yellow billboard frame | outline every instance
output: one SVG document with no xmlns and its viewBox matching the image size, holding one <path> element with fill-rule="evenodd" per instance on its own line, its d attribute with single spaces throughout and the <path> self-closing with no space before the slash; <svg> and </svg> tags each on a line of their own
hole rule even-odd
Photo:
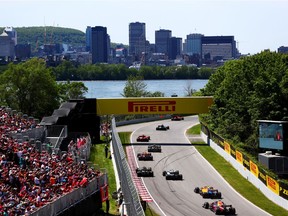
<svg viewBox="0 0 288 216">
<path fill-rule="evenodd" d="M 117 98 L 104 98 L 96 99 L 96 111 L 97 115 L 123 114 L 124 115 L 147 114 L 195 114 L 208 113 L 209 109 L 213 102 L 213 97 L 209 96 L 203 97 L 153 97 Z"/>
</svg>

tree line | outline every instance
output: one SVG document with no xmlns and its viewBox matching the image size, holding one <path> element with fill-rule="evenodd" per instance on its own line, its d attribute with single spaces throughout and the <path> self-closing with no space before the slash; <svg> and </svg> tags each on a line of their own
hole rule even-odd
<svg viewBox="0 0 288 216">
<path fill-rule="evenodd" d="M 206 86 L 201 90 L 200 94 L 204 96 L 213 96 L 214 102 L 210 109 L 209 114 L 201 116 L 204 122 L 208 124 L 210 128 L 240 148 L 256 157 L 259 151 L 258 144 L 258 133 L 259 128 L 257 120 L 288 120 L 288 55 L 269 51 L 264 51 L 258 54 L 227 62 L 214 73 L 210 78 Z"/>
<path fill-rule="evenodd" d="M 141 66 L 139 70 L 133 68 L 129 68 L 123 64 L 92 64 L 76 65 L 70 61 L 64 61 L 59 65 L 52 68 L 52 72 L 53 71 L 58 81 L 65 80 L 127 80 L 131 76 L 141 76 L 144 80 L 161 79 L 208 79 L 215 70 L 216 69 L 206 67 L 196 68 L 198 67 L 182 66 L 172 66 L 168 67 L 160 66 Z"/>
</svg>

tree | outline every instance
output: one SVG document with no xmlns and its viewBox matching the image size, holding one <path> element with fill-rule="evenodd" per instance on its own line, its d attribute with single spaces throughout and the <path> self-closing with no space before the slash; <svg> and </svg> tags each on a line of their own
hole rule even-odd
<svg viewBox="0 0 288 216">
<path fill-rule="evenodd" d="M 186 94 L 184 95 L 188 96 L 192 96 L 196 91 L 196 90 L 192 88 L 192 84 L 191 81 L 187 81 L 186 86 L 185 85 L 184 90 Z"/>
<path fill-rule="evenodd" d="M 66 82 L 62 82 L 58 84 L 60 100 L 60 102 L 68 101 L 70 99 L 82 99 L 84 98 L 84 94 L 88 92 L 88 88 L 85 86 L 83 82 L 72 82 L 68 81 Z"/>
<path fill-rule="evenodd" d="M 120 94 L 124 97 L 164 97 L 164 93 L 160 92 L 161 91 L 151 92 L 147 91 L 147 84 L 143 82 L 143 77 L 139 76 L 129 76 L 126 83 L 122 94 Z"/>
<path fill-rule="evenodd" d="M 46 68 L 46 64 L 44 60 L 34 58 L 24 63 L 16 64 L 10 63 L 7 70 L 0 76 L 0 101 L 2 105 L 6 105 L 14 109 L 35 117 L 43 117 L 43 115 L 50 114 L 53 110 L 59 106 L 58 94 L 58 90 L 56 81 L 51 72 L 50 69 Z"/>
<path fill-rule="evenodd" d="M 144 82 L 142 77 L 140 76 L 129 76 L 126 82 L 125 86 L 121 95 L 124 97 L 141 97 L 145 96 L 147 92 L 146 93 L 147 84 Z"/>
<path fill-rule="evenodd" d="M 288 115 L 288 99 L 287 95 L 288 89 L 288 55 L 268 51 L 264 51 L 259 54 L 242 58 L 238 60 L 228 61 L 213 74 L 205 87 L 201 92 L 205 95 L 213 96 L 214 102 L 210 108 L 209 115 L 205 116 L 205 121 L 207 121 L 212 129 L 227 139 L 233 140 L 234 143 L 246 143 L 240 146 L 256 156 L 258 148 L 258 120 L 264 119 L 269 120 L 285 120 Z"/>
</svg>

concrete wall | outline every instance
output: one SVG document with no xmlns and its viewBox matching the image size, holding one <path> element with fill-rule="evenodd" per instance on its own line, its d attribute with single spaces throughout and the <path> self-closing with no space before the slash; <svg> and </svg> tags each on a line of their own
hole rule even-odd
<svg viewBox="0 0 288 216">
<path fill-rule="evenodd" d="M 285 199 L 279 196 L 272 191 L 255 176 L 241 164 L 238 162 L 230 155 L 226 152 L 214 142 L 210 139 L 209 141 L 207 136 L 202 132 L 201 132 L 201 136 L 204 141 L 206 141 L 206 143 L 210 143 L 210 147 L 212 148 L 228 162 L 245 178 L 261 191 L 266 197 L 278 205 L 286 209 L 288 209 L 288 200 Z"/>
</svg>

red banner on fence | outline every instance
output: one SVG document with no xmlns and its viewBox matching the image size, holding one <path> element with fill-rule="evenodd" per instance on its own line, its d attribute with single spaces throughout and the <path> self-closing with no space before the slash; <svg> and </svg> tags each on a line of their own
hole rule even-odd
<svg viewBox="0 0 288 216">
<path fill-rule="evenodd" d="M 101 187 L 100 186 L 101 200 L 103 202 L 107 200 L 108 200 L 108 195 L 109 197 L 108 190 L 108 185 L 107 184 L 105 185 Z"/>
</svg>

